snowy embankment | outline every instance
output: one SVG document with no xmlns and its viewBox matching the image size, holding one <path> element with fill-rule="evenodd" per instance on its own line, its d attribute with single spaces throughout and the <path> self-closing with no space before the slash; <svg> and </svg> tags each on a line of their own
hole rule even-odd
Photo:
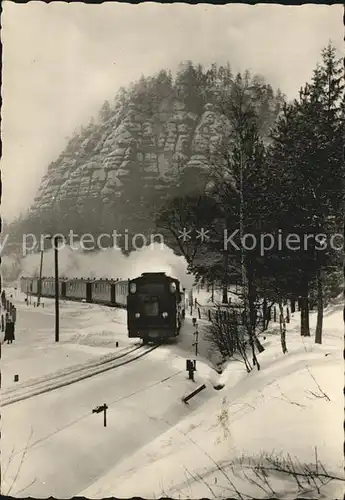
<svg viewBox="0 0 345 500">
<path fill-rule="evenodd" d="M 128 339 L 126 324 L 126 311 L 103 306 L 83 303 L 60 301 L 60 338 L 58 343 L 55 342 L 55 320 L 54 299 L 43 299 L 44 307 L 35 308 L 33 302 L 27 306 L 24 301 L 25 295 L 10 289 L 6 292 L 13 295 L 11 300 L 17 308 L 17 315 L 15 340 L 12 345 L 3 344 L 2 351 L 2 389 L 8 389 L 38 378 L 47 377 L 58 371 L 68 372 L 81 365 L 87 365 L 95 361 L 107 359 L 107 356 L 120 355 L 124 350 L 135 346 L 137 339 Z M 19 383 L 14 381 L 14 375 L 19 375 Z M 4 333 L 0 336 L 3 343 Z"/>
<path fill-rule="evenodd" d="M 224 497 L 247 498 L 251 495 L 256 498 L 279 496 L 283 498 L 297 498 L 303 485 L 303 498 L 343 498 L 344 484 L 336 479 L 329 483 L 323 468 L 332 476 L 343 478 L 343 344 L 344 328 L 340 304 L 331 306 L 325 311 L 323 345 L 315 345 L 313 337 L 302 338 L 298 333 L 299 313 L 294 314 L 288 328 L 287 338 L 288 354 L 282 355 L 279 334 L 268 334 L 265 343 L 266 351 L 259 356 L 261 370 L 247 374 L 240 363 L 230 363 L 221 377 L 226 386 L 191 416 L 174 425 L 169 422 L 169 415 L 165 417 L 166 432 L 112 469 L 81 494 L 90 498 L 142 496 L 149 498 L 167 495 L 176 498 Z M 313 312 L 310 319 L 312 329 L 315 328 L 316 316 Z M 313 480 L 309 474 L 317 469 L 318 478 Z M 327 482 L 317 493 L 322 481 Z M 263 467 L 268 469 L 266 478 Z"/>
</svg>

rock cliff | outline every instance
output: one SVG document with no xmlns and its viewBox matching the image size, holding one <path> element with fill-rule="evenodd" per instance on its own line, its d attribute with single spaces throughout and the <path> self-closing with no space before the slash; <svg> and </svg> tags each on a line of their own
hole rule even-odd
<svg viewBox="0 0 345 500">
<path fill-rule="evenodd" d="M 27 222 L 32 232 L 43 231 L 65 232 L 70 229 L 92 233 L 127 227 L 131 232 L 140 229 L 144 232 L 151 229 L 153 212 L 177 185 L 183 172 L 191 190 L 210 169 L 212 158 L 231 134 L 231 122 L 221 110 L 219 86 L 226 93 L 232 92 L 229 86 L 229 70 L 221 69 L 206 73 L 190 64 L 179 72 L 174 84 L 170 75 L 163 71 L 156 77 L 142 81 L 123 92 L 112 107 L 107 101 L 101 111 L 99 120 L 75 134 L 59 157 L 49 165 L 31 209 Z M 260 98 L 256 99 L 268 116 L 265 125 L 276 118 L 278 100 L 268 85 L 260 83 L 256 86 L 261 89 Z"/>
</svg>

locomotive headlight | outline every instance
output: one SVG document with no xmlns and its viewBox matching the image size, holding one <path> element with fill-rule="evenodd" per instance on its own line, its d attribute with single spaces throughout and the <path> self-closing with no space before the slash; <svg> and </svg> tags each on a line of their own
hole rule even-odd
<svg viewBox="0 0 345 500">
<path fill-rule="evenodd" d="M 167 312 L 163 312 L 162 314 L 163 318 L 167 318 L 168 317 L 168 313 Z"/>
<path fill-rule="evenodd" d="M 140 318 L 140 313 L 135 313 L 135 318 Z"/>
<path fill-rule="evenodd" d="M 170 291 L 171 293 L 175 293 L 176 291 L 176 286 L 175 282 L 171 282 L 170 285 Z"/>
<path fill-rule="evenodd" d="M 130 286 L 130 293 L 133 293 L 133 295 L 136 291 L 136 285 L 135 283 L 131 283 Z"/>
</svg>

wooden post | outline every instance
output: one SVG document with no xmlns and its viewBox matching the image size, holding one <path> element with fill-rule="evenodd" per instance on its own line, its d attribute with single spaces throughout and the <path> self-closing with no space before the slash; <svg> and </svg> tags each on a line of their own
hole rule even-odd
<svg viewBox="0 0 345 500">
<path fill-rule="evenodd" d="M 206 388 L 206 386 L 204 383 L 203 385 L 194 390 L 193 392 L 183 398 L 182 399 L 185 404 L 187 404 L 188 401 L 197 394 Z"/>
<path fill-rule="evenodd" d="M 107 425 L 106 414 L 108 408 L 106 404 L 104 402 L 104 407 L 103 405 L 104 411 L 104 427 L 108 426 Z"/>
<path fill-rule="evenodd" d="M 55 275 L 55 342 L 59 342 L 59 281 L 58 260 L 58 238 L 57 235 L 54 239 L 54 253 Z"/>
<path fill-rule="evenodd" d="M 40 261 L 40 269 L 38 285 L 38 292 L 37 307 L 39 307 L 41 298 L 42 288 L 42 277 L 43 259 L 43 250 L 41 250 Z"/>
<path fill-rule="evenodd" d="M 194 372 L 196 368 L 195 367 L 195 362 L 189 359 L 187 359 L 186 362 L 186 368 L 188 372 L 189 377 L 188 378 L 194 382 Z"/>
<path fill-rule="evenodd" d="M 194 331 L 195 339 L 195 343 L 194 341 L 193 346 L 195 346 L 195 354 L 197 357 L 198 353 L 198 326 L 196 322 L 195 327 L 195 333 Z"/>
</svg>

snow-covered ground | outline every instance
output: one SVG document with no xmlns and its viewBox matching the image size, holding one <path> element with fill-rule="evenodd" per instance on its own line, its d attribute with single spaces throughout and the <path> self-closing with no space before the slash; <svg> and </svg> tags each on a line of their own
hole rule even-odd
<svg viewBox="0 0 345 500">
<path fill-rule="evenodd" d="M 89 488 L 79 493 L 91 498 L 143 496 L 153 498 L 167 495 L 174 498 L 237 497 L 236 489 L 246 498 L 246 494 L 259 498 L 277 496 L 281 498 L 297 498 L 298 484 L 292 477 L 277 471 L 270 472 L 266 484 L 263 476 L 259 477 L 250 469 L 248 461 L 236 466 L 242 456 L 252 457 L 256 466 L 264 454 L 293 460 L 298 470 L 298 463 L 315 463 L 315 458 L 333 475 L 343 478 L 343 345 L 344 327 L 342 317 L 342 307 L 335 305 L 327 310 L 325 316 L 323 346 L 315 345 L 312 338 L 301 338 L 298 333 L 299 314 L 295 314 L 289 328 L 287 339 L 289 354 L 282 355 L 278 335 L 271 335 L 266 341 L 266 351 L 260 355 L 261 371 L 248 374 L 236 364 L 230 363 L 223 375 L 225 388 L 207 402 L 196 412 L 175 425 L 166 417 L 166 432 L 112 469 Z M 333 481 L 320 490 L 324 498 L 343 498 L 344 486 L 341 482 Z M 311 499 L 319 496 L 310 483 Z M 315 328 L 315 314 L 311 314 L 311 325 Z M 297 481 L 307 484 L 300 475 Z M 322 472 L 320 463 L 317 468 Z M 304 491 L 303 498 L 308 496 Z"/>
<path fill-rule="evenodd" d="M 44 308 L 35 308 L 33 304 L 26 306 L 24 300 L 24 295 L 13 291 L 12 301 L 17 309 L 17 318 L 15 335 L 16 339 L 12 345 L 2 344 L 2 388 L 11 387 L 14 383 L 14 375 L 19 375 L 19 383 L 49 374 L 57 370 L 67 368 L 113 352 L 127 347 L 134 342 L 128 338 L 125 320 L 125 311 L 118 309 L 111 309 L 101 306 L 72 302 L 60 302 L 60 343 L 55 343 L 55 323 L 54 300 L 50 299 L 44 299 Z"/>
<path fill-rule="evenodd" d="M 195 388 L 196 383 L 206 382 L 212 389 L 212 382 L 217 380 L 215 372 L 206 364 L 199 363 L 195 382 L 188 380 L 186 369 L 186 357 L 191 357 L 193 339 L 191 321 L 187 322 L 181 337 L 185 350 L 177 344 L 162 346 L 139 360 L 70 385 L 2 407 L 2 442 L 3 492 L 19 496 L 46 497 L 50 495 L 68 498 L 100 477 L 125 456 L 129 455 L 166 430 L 161 421 L 166 414 L 175 423 L 189 414 L 214 393 L 213 389 L 201 393 L 186 407 L 180 399 Z M 2 344 L 2 390 L 6 400 L 23 387 L 31 386 L 43 378 L 45 382 L 58 371 L 65 374 L 71 370 L 124 352 L 138 342 L 127 338 L 126 311 L 94 305 L 71 302 L 61 302 L 60 343 L 54 343 L 54 300 L 44 299 L 44 308 L 25 305 L 23 295 L 14 293 L 12 300 L 17 308 L 16 340 L 12 345 Z M 107 428 L 103 429 L 103 416 L 92 414 L 92 408 L 105 402 L 109 406 Z M 14 374 L 19 375 L 19 382 L 14 382 Z M 132 429 L 142 429 L 139 433 Z"/>
<path fill-rule="evenodd" d="M 259 356 L 261 370 L 247 374 L 241 362 L 230 362 L 220 377 L 199 355 L 195 383 L 188 380 L 185 368 L 186 357 L 192 358 L 193 328 L 188 317 L 177 344 L 163 345 L 139 360 L 79 382 L 2 408 L 2 493 L 22 497 L 32 496 L 42 498 L 50 496 L 65 498 L 80 495 L 92 498 L 141 496 L 151 498 L 167 495 L 175 498 L 220 497 L 236 497 L 235 488 L 256 498 L 277 496 L 296 499 L 296 482 L 279 473 L 270 473 L 269 482 L 275 493 L 247 467 L 229 464 L 245 455 L 254 458 L 264 453 L 295 457 L 301 462 L 315 462 L 315 455 L 331 474 L 343 477 L 343 338 L 342 305 L 336 304 L 325 310 L 323 346 L 315 345 L 312 338 L 301 338 L 298 332 L 299 314 L 295 313 L 288 327 L 287 342 L 289 353 L 282 355 L 278 333 L 267 334 L 264 343 L 266 350 Z M 44 308 L 27 307 L 19 293 L 14 300 L 18 310 L 16 341 L 10 346 L 2 345 L 2 388 L 16 388 L 13 374 L 19 374 L 20 383 L 121 351 L 136 342 L 127 338 L 125 311 L 94 305 L 69 302 L 61 303 L 61 339 L 58 345 L 54 343 L 54 300 L 44 299 Z M 323 491 L 326 498 L 342 498 L 343 485 L 332 481 Z M 202 382 L 207 387 L 186 405 L 180 399 Z M 107 427 L 103 427 L 103 414 L 91 414 L 94 406 L 108 404 Z M 215 391 L 213 385 L 218 381 L 226 385 L 221 391 Z M 311 327 L 315 327 L 315 314 L 311 313 Z M 243 470 L 249 474 L 248 478 L 243 478 Z M 317 498 L 314 490 L 310 497 Z"/>
</svg>

